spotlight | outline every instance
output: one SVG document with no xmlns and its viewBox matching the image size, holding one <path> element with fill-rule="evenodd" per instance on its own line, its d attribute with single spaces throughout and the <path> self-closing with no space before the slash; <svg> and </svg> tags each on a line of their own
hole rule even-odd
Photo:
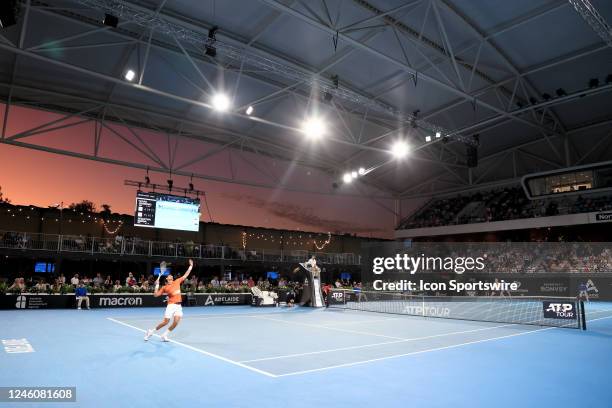
<svg viewBox="0 0 612 408">
<path fill-rule="evenodd" d="M 315 118 L 311 118 L 304 122 L 302 127 L 302 131 L 306 134 L 306 136 L 312 139 L 320 139 L 326 132 L 325 125 L 321 119 Z"/>
<path fill-rule="evenodd" d="M 103 20 L 103 24 L 110 27 L 117 28 L 119 20 L 118 17 L 107 13 L 104 18 Z"/>
<path fill-rule="evenodd" d="M 530 97 L 529 100 L 529 102 L 533 105 L 537 104 L 538 102 L 536 98 L 532 97 Z"/>
<path fill-rule="evenodd" d="M 441 136 L 441 132 L 436 132 L 435 136 L 436 138 L 440 138 Z"/>
<path fill-rule="evenodd" d="M 145 179 L 145 184 L 148 185 L 150 184 L 150 180 L 149 176 L 146 176 Z"/>
<path fill-rule="evenodd" d="M 16 24 L 20 6 L 19 2 L 15 0 L 5 0 L 0 3 L 0 28 L 5 28 Z"/>
<path fill-rule="evenodd" d="M 173 181 L 172 179 L 168 179 L 167 182 L 169 190 L 171 191 L 173 187 Z"/>
<path fill-rule="evenodd" d="M 132 82 L 134 79 L 136 75 L 137 74 L 133 71 L 134 70 L 128 69 L 125 74 L 124 77 L 127 81 Z"/>
<path fill-rule="evenodd" d="M 408 144 L 405 142 L 400 140 L 400 141 L 395 142 L 392 148 L 391 152 L 395 158 L 400 159 L 404 158 L 408 153 Z"/>
<path fill-rule="evenodd" d="M 212 99 L 212 104 L 215 110 L 222 112 L 226 111 L 229 109 L 230 105 L 230 101 L 228 97 L 224 94 L 220 93 L 215 94 Z"/>
<path fill-rule="evenodd" d="M 428 135 L 428 136 L 425 137 L 425 141 L 427 142 L 431 142 L 432 138 L 432 137 Z"/>
<path fill-rule="evenodd" d="M 608 85 L 612 83 L 612 74 L 608 74 L 606 78 L 606 85 Z"/>
<path fill-rule="evenodd" d="M 547 93 L 543 93 L 542 96 L 542 97 L 545 101 L 549 101 L 551 99 L 551 95 Z"/>
<path fill-rule="evenodd" d="M 358 172 L 356 171 L 352 171 L 351 173 L 351 177 L 353 178 L 357 178 L 358 176 Z"/>
<path fill-rule="evenodd" d="M 567 95 L 566 91 L 562 88 L 558 88 L 556 91 L 556 95 L 559 97 L 567 96 Z"/>
<path fill-rule="evenodd" d="M 523 108 L 524 106 L 524 105 L 521 101 L 517 101 L 516 104 L 519 109 Z"/>
<path fill-rule="evenodd" d="M 189 191 L 193 191 L 194 190 L 194 186 L 192 182 L 190 182 L 189 185 Z"/>
<path fill-rule="evenodd" d="M 365 168 L 361 167 L 358 170 L 358 174 L 361 176 L 365 175 L 366 171 Z"/>
<path fill-rule="evenodd" d="M 246 108 L 246 113 L 247 115 L 251 115 L 252 114 L 254 109 L 253 108 L 252 106 L 248 106 L 247 110 Z"/>
<path fill-rule="evenodd" d="M 345 173 L 343 177 L 343 182 L 348 184 L 349 183 L 353 180 L 351 173 Z"/>
<path fill-rule="evenodd" d="M 588 84 L 590 89 L 595 88 L 599 86 L 599 79 L 597 78 L 591 78 Z"/>
</svg>

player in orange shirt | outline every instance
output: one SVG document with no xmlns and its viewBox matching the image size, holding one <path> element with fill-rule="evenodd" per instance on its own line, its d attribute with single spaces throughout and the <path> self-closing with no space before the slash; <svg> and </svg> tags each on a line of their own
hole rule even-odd
<svg viewBox="0 0 612 408">
<path fill-rule="evenodd" d="M 158 297 L 163 295 L 167 295 L 168 299 L 163 321 L 156 326 L 155 329 L 151 329 L 147 330 L 144 340 L 146 341 L 153 335 L 154 331 L 159 330 L 168 324 L 171 318 L 173 321 L 169 328 L 161 336 L 161 340 L 167 342 L 169 333 L 174 330 L 180 321 L 183 315 L 181 303 L 182 299 L 181 294 L 181 284 L 189 275 L 194 265 L 193 260 L 189 259 L 189 266 L 185 274 L 175 280 L 170 273 L 166 278 L 166 284 L 161 288 L 159 288 L 159 280 L 162 274 L 161 271 L 155 285 L 154 296 Z"/>
</svg>

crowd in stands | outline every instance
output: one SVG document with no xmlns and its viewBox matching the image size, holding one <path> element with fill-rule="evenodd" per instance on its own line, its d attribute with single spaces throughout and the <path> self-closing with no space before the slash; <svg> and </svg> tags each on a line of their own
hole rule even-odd
<svg viewBox="0 0 612 408">
<path fill-rule="evenodd" d="M 397 229 L 404 229 L 499 221 L 517 219 L 611 210 L 612 206 L 612 196 L 608 195 L 600 196 L 591 196 L 575 195 L 533 200 L 528 200 L 522 188 L 517 186 L 483 192 L 477 192 L 467 195 L 460 195 L 455 197 L 436 199 L 430 202 L 420 210 L 400 223 Z"/>
</svg>

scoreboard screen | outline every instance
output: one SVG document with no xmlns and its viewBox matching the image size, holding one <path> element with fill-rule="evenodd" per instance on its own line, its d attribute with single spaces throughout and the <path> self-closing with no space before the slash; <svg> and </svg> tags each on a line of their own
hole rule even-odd
<svg viewBox="0 0 612 408">
<path fill-rule="evenodd" d="M 134 221 L 134 226 L 191 231 L 198 231 L 200 218 L 200 201 L 197 199 L 166 194 L 138 191 L 136 198 L 136 203 Z"/>
</svg>

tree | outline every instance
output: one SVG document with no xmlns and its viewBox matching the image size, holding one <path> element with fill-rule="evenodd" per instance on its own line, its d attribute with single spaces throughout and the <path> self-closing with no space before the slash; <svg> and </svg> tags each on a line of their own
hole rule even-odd
<svg viewBox="0 0 612 408">
<path fill-rule="evenodd" d="M 111 210 L 111 206 L 107 204 L 102 204 L 102 206 L 100 206 L 104 209 L 101 211 L 100 210 L 100 215 L 104 217 L 102 218 L 108 219 L 112 214 Z"/>
<path fill-rule="evenodd" d="M 94 203 L 90 201 L 86 200 L 84 200 L 79 203 L 72 203 L 68 208 L 68 209 L 83 213 L 91 213 L 96 211 L 96 207 Z"/>
<path fill-rule="evenodd" d="M 7 203 L 7 204 L 11 202 L 11 200 L 7 198 L 4 198 L 2 191 L 2 187 L 0 185 L 0 203 Z"/>
</svg>

